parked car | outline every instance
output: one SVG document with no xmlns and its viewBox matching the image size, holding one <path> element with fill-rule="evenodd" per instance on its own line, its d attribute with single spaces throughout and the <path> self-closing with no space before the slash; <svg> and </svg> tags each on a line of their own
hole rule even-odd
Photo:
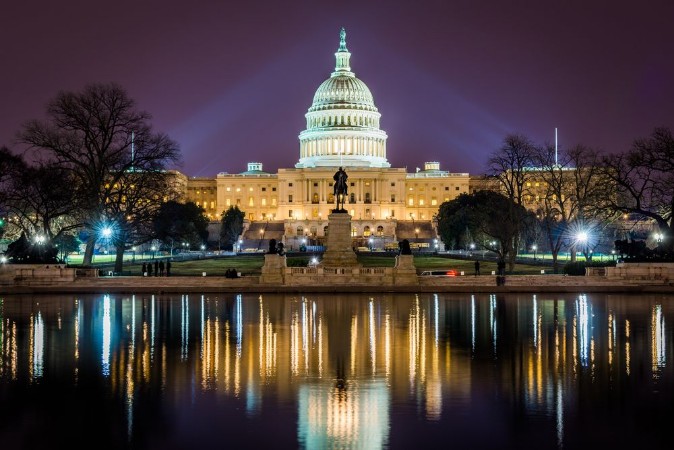
<svg viewBox="0 0 674 450">
<path fill-rule="evenodd" d="M 423 271 L 420 276 L 435 276 L 452 277 L 457 276 L 457 274 L 456 270 L 452 269 L 446 269 L 442 270 L 437 270 Z"/>
</svg>

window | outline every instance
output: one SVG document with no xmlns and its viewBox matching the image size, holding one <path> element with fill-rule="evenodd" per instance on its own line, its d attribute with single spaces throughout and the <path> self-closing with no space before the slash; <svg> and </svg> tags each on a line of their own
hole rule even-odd
<svg viewBox="0 0 674 450">
<path fill-rule="evenodd" d="M 365 193 L 365 198 L 364 203 L 368 203 L 367 204 L 371 203 L 371 200 L 370 193 Z"/>
<path fill-rule="evenodd" d="M 357 231 L 355 227 L 352 227 L 351 234 L 352 237 L 356 237 L 357 235 Z"/>
<path fill-rule="evenodd" d="M 302 226 L 298 226 L 296 230 L 296 235 L 299 236 L 303 236 L 304 234 L 304 228 Z"/>
<path fill-rule="evenodd" d="M 290 194 L 288 196 L 288 202 L 291 203 L 293 202 L 293 196 L 294 195 Z"/>
<path fill-rule="evenodd" d="M 253 190 L 253 187 L 250 187 L 249 190 L 249 192 L 253 192 L 254 188 Z"/>
<path fill-rule="evenodd" d="M 444 191 L 447 191 L 449 190 L 449 187 L 447 186 L 446 185 L 444 189 L 446 190 Z"/>
<path fill-rule="evenodd" d="M 409 206 L 413 206 L 414 204 L 414 200 L 412 196 L 411 195 L 408 199 L 408 204 Z"/>
<path fill-rule="evenodd" d="M 236 188 L 236 192 L 240 192 L 241 189 L 238 187 Z"/>
<path fill-rule="evenodd" d="M 232 199 L 228 198 L 226 200 L 226 206 L 229 206 L 227 207 L 231 206 L 231 200 Z"/>
<path fill-rule="evenodd" d="M 363 236 L 365 237 L 369 237 L 371 233 L 370 228 L 369 226 L 365 226 L 363 232 Z"/>
<path fill-rule="evenodd" d="M 352 181 L 350 184 L 351 187 L 354 187 L 355 185 L 354 181 L 353 183 Z"/>
<path fill-rule="evenodd" d="M 276 191 L 276 187 L 273 187 L 272 190 L 274 193 Z"/>
<path fill-rule="evenodd" d="M 457 185 L 455 188 L 456 191 L 459 191 L 460 189 L 459 185 L 458 187 Z"/>
<path fill-rule="evenodd" d="M 352 203 L 356 203 L 355 194 L 353 193 L 350 194 L 350 198 L 349 202 Z"/>
<path fill-rule="evenodd" d="M 422 196 L 419 200 L 419 206 L 424 206 L 425 202 L 424 198 Z"/>
<path fill-rule="evenodd" d="M 294 219 L 293 212 L 292 210 L 291 210 L 289 210 L 288 215 L 288 217 L 292 219 L 293 217 Z"/>
<path fill-rule="evenodd" d="M 316 193 L 314 193 L 312 197 L 312 203 L 314 204 L 318 204 L 319 202 L 319 195 Z"/>
<path fill-rule="evenodd" d="M 276 197 L 272 198 L 271 202 L 272 206 L 276 206 L 277 202 L 276 198 L 274 198 Z"/>
<path fill-rule="evenodd" d="M 254 199 L 253 197 L 249 197 L 248 206 L 254 206 Z"/>
<path fill-rule="evenodd" d="M 318 187 L 318 183 L 316 182 L 314 182 L 313 185 L 314 187 Z"/>
<path fill-rule="evenodd" d="M 215 208 L 215 203 L 216 202 L 212 201 L 210 203 L 210 208 L 213 209 Z"/>
<path fill-rule="evenodd" d="M 395 182 L 391 182 L 390 185 L 391 187 L 395 187 L 396 183 L 395 185 Z"/>
<path fill-rule="evenodd" d="M 267 203 L 266 198 L 262 198 L 261 200 L 261 204 L 262 206 L 266 206 Z"/>
<path fill-rule="evenodd" d="M 293 187 L 293 183 L 291 182 L 289 182 L 288 185 L 289 187 Z"/>
<path fill-rule="evenodd" d="M 437 199 L 436 197 L 432 197 L 431 201 L 431 205 L 434 206 L 438 205 L 437 204 Z"/>
<path fill-rule="evenodd" d="M 262 187 L 261 189 L 263 193 L 264 192 L 266 191 L 266 187 Z"/>
<path fill-rule="evenodd" d="M 236 200 L 236 205 L 239 206 L 241 205 L 241 200 L 242 199 L 238 198 Z"/>
<path fill-rule="evenodd" d="M 396 201 L 396 197 L 395 194 L 391 194 L 391 202 L 395 202 Z"/>
<path fill-rule="evenodd" d="M 383 236 L 383 225 L 382 227 L 381 225 L 377 227 L 377 235 L 379 236 Z"/>
<path fill-rule="evenodd" d="M 229 192 L 231 191 L 231 187 L 226 187 L 226 191 Z"/>
</svg>

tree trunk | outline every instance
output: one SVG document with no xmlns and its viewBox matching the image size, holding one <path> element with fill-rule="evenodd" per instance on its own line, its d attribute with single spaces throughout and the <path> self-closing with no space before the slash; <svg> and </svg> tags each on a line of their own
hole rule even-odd
<svg viewBox="0 0 674 450">
<path fill-rule="evenodd" d="M 92 264 L 94 249 L 96 238 L 94 233 L 92 232 L 88 239 L 86 244 L 85 251 L 83 259 L 83 266 L 89 266 Z"/>
<path fill-rule="evenodd" d="M 553 268 L 553 273 L 556 274 L 559 272 L 559 267 L 558 256 L 559 250 L 554 250 L 554 248 L 551 252 L 552 256 Z"/>
<path fill-rule="evenodd" d="M 121 243 L 116 246 L 116 255 L 114 269 L 115 274 L 121 274 L 123 267 L 123 259 L 125 247 L 124 243 Z"/>
</svg>

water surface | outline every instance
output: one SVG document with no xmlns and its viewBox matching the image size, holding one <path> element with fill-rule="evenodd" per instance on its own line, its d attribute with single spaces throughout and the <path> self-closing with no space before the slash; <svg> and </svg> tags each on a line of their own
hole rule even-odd
<svg viewBox="0 0 674 450">
<path fill-rule="evenodd" d="M 0 296 L 0 444 L 2 448 L 135 448 L 139 449 L 280 448 L 360 448 L 364 449 L 453 448 L 663 448 L 670 444 L 670 423 L 674 415 L 674 375 L 672 367 L 674 295 L 472 295 L 468 294 L 306 295 L 116 295 Z"/>
</svg>

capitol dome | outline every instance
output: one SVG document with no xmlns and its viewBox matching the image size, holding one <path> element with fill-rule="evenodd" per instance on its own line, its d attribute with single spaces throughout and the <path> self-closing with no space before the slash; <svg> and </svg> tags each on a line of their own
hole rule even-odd
<svg viewBox="0 0 674 450">
<path fill-rule="evenodd" d="M 300 158 L 296 168 L 319 167 L 391 167 L 386 158 L 386 133 L 379 128 L 380 114 L 376 108 L 372 94 L 366 84 L 357 78 L 350 68 L 350 54 L 346 47 L 346 34 L 343 27 L 340 33 L 340 45 L 336 54 L 336 67 L 330 78 L 323 82 L 316 91 L 312 104 L 305 116 L 307 122 L 306 129 L 300 133 Z"/>
</svg>

